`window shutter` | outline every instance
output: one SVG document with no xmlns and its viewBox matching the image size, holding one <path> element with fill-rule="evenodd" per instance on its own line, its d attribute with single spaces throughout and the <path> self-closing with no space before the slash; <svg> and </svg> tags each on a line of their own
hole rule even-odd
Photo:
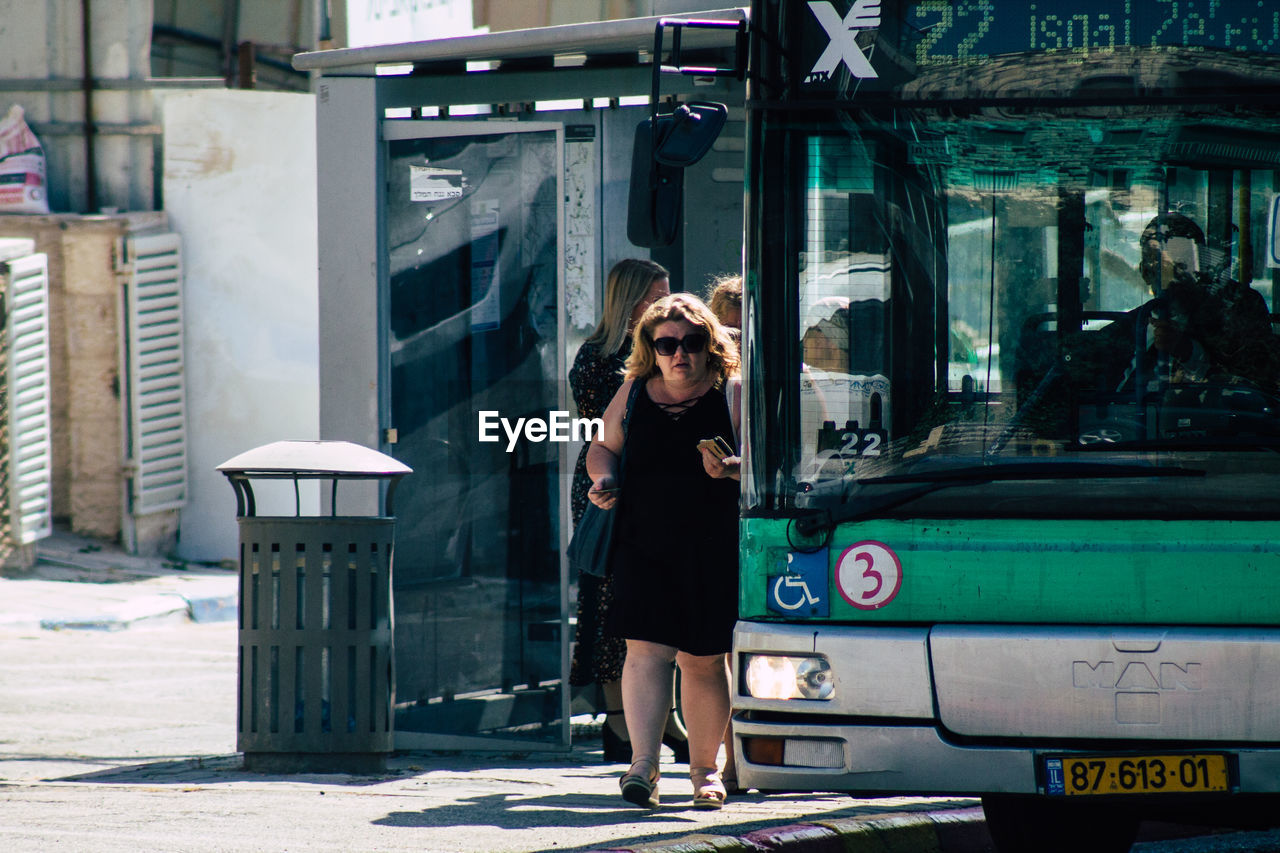
<svg viewBox="0 0 1280 853">
<path fill-rule="evenodd" d="M 12 540 L 17 544 L 30 544 L 52 533 L 52 450 L 48 274 L 46 254 L 32 254 L 6 262 L 8 283 L 6 329 L 9 345 L 7 354 L 8 390 L 8 425 L 10 437 L 9 478 Z"/>
<path fill-rule="evenodd" d="M 181 243 L 176 233 L 130 236 L 125 241 L 126 280 L 125 308 L 127 332 L 126 361 L 128 389 L 129 448 L 133 471 L 131 490 L 133 515 L 141 515 L 184 506 L 187 494 L 187 446 L 185 408 L 185 374 L 183 354 L 183 333 Z"/>
</svg>

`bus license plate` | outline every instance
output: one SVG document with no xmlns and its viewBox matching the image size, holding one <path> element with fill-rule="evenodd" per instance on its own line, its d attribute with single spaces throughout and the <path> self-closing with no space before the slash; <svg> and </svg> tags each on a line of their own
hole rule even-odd
<svg viewBox="0 0 1280 853">
<path fill-rule="evenodd" d="M 1228 760 L 1225 754 L 1197 754 L 1074 756 L 1058 756 L 1045 758 L 1046 794 L 1062 796 L 1138 794 L 1228 792 L 1229 788 Z"/>
</svg>

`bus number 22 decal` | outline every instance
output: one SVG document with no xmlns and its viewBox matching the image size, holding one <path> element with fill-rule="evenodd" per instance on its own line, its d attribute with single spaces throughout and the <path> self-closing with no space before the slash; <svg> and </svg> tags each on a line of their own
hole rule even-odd
<svg viewBox="0 0 1280 853">
<path fill-rule="evenodd" d="M 841 555 L 836 567 L 837 588 L 841 596 L 853 607 L 863 610 L 873 610 L 881 608 L 890 603 L 899 592 L 902 582 L 902 567 L 899 559 L 892 549 L 879 541 L 867 540 L 851 545 Z"/>
</svg>

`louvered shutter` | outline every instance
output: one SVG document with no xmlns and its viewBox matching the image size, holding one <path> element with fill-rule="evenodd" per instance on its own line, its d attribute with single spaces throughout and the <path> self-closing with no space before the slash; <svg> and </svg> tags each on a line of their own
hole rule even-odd
<svg viewBox="0 0 1280 853">
<path fill-rule="evenodd" d="M 46 254 L 35 254 L 7 261 L 8 281 L 6 328 L 9 343 L 8 357 L 9 479 L 12 540 L 18 544 L 29 544 L 52 533 L 52 447 L 49 339 L 48 273 Z"/>
<path fill-rule="evenodd" d="M 187 494 L 187 455 L 183 337 L 181 242 L 177 233 L 131 236 L 125 239 L 126 281 L 127 365 L 130 457 L 132 462 L 132 511 L 135 516 L 184 506 Z"/>
</svg>

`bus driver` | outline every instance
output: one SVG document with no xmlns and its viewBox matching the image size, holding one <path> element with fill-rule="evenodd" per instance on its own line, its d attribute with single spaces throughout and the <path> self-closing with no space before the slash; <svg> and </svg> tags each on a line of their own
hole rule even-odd
<svg viewBox="0 0 1280 853">
<path fill-rule="evenodd" d="M 1208 254 L 1203 230 L 1192 220 L 1181 213 L 1171 213 L 1152 219 L 1142 233 L 1140 271 L 1154 298 L 1135 312 L 1134 323 L 1148 317 L 1150 347 L 1134 361 L 1121 384 L 1128 385 L 1137 369 L 1147 378 L 1166 377 L 1173 384 L 1210 381 L 1228 385 L 1244 384 L 1274 395 L 1280 385 L 1280 344 L 1272 333 L 1269 309 L 1260 293 L 1203 263 Z"/>
</svg>

